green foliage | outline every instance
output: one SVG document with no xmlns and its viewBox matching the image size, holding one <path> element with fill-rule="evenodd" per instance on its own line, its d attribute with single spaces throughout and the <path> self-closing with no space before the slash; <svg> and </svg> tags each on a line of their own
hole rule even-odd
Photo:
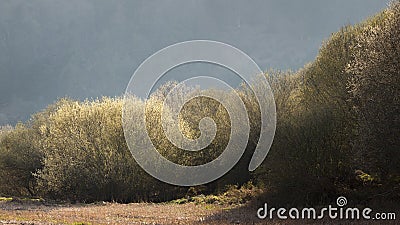
<svg viewBox="0 0 400 225">
<path fill-rule="evenodd" d="M 147 181 L 148 176 L 140 170 L 127 148 L 122 130 L 121 119 L 122 99 L 103 98 L 92 102 L 86 101 L 82 103 L 70 100 L 63 100 L 54 113 L 49 116 L 47 123 L 40 126 L 41 136 L 41 143 L 44 155 L 44 168 L 37 173 L 38 184 L 42 194 L 53 198 L 90 201 L 101 200 L 131 201 L 139 198 L 140 192 Z M 152 185 L 150 181 L 147 185 Z"/>
<path fill-rule="evenodd" d="M 263 192 L 261 188 L 254 186 L 250 181 L 239 188 L 237 185 L 232 185 L 226 186 L 226 190 L 217 195 L 212 194 L 208 195 L 203 195 L 203 194 L 192 196 L 188 196 L 172 201 L 172 203 L 179 204 L 183 204 L 193 202 L 196 204 L 209 204 L 232 205 L 238 205 L 246 203 L 252 200 Z"/>
<path fill-rule="evenodd" d="M 334 104 L 324 101 L 322 95 L 308 96 L 316 91 L 303 82 L 308 75 L 306 70 L 296 74 L 289 73 L 271 72 L 267 75 L 270 77 L 275 96 L 277 108 L 277 128 L 273 144 L 266 160 L 261 167 L 254 172 L 259 183 L 263 183 L 270 190 L 267 194 L 275 196 L 279 203 L 290 204 L 306 204 L 325 201 L 335 196 L 338 192 L 337 188 L 350 171 L 350 158 L 347 157 L 349 149 L 345 139 L 341 135 L 345 118 Z"/>
<path fill-rule="evenodd" d="M 400 132 L 400 98 L 400 2 L 395 2 L 391 7 L 383 12 L 380 16 L 368 23 L 361 30 L 352 48 L 353 58 L 347 66 L 347 71 L 353 75 L 348 83 L 348 89 L 351 95 L 349 100 L 354 106 L 354 110 L 357 115 L 357 120 L 358 138 L 355 146 L 361 166 L 366 170 L 381 177 L 383 179 L 392 179 L 400 174 L 400 167 L 399 163 L 400 158 L 399 149 L 400 143 L 398 135 Z"/>
<path fill-rule="evenodd" d="M 26 124 L 18 124 L 15 128 L 5 127 L 0 128 L 0 193 L 6 195 L 38 195 L 49 198 L 77 201 L 166 201 L 179 198 L 175 203 L 182 204 L 187 202 L 233 204 L 240 204 L 253 197 L 262 187 L 269 203 L 274 199 L 283 204 L 315 204 L 333 200 L 339 195 L 352 195 L 359 199 L 376 196 L 399 197 L 395 190 L 400 187 L 399 144 L 400 48 L 400 4 L 397 0 L 390 8 L 359 25 L 344 27 L 323 44 L 316 59 L 298 72 L 269 71 L 265 74 L 274 92 L 277 109 L 277 127 L 274 142 L 265 162 L 254 173 L 249 173 L 247 168 L 260 136 L 260 109 L 252 91 L 246 86 L 237 89 L 249 115 L 250 127 L 249 141 L 243 157 L 231 171 L 220 179 L 207 185 L 187 188 L 165 184 L 153 178 L 141 169 L 134 160 L 126 144 L 122 124 L 123 99 L 119 98 L 104 98 L 97 100 L 80 102 L 68 99 L 62 99 L 36 115 Z M 172 161 L 184 165 L 199 165 L 209 162 L 219 156 L 227 145 L 232 127 L 228 112 L 221 104 L 210 98 L 198 97 L 185 104 L 179 116 L 179 127 L 186 138 L 195 139 L 200 136 L 199 123 L 203 117 L 211 117 L 217 126 L 216 136 L 209 146 L 198 152 L 184 151 L 174 146 L 165 135 L 161 122 L 162 113 L 171 113 L 162 103 L 169 91 L 176 87 L 176 83 L 170 83 L 161 87 L 145 102 L 134 97 L 127 113 L 133 122 L 138 120 L 141 112 L 145 112 L 148 132 L 154 145 L 163 156 Z M 198 90 L 184 87 L 175 97 L 180 98 Z M 144 133 L 133 129 L 134 142 L 140 144 Z M 253 180 L 259 188 L 245 186 L 249 180 Z M 253 88 L 265 88 L 256 83 Z M 233 185 L 227 192 L 226 185 Z M 228 98 L 227 93 L 218 93 Z"/>
<path fill-rule="evenodd" d="M 42 167 L 41 161 L 42 155 L 38 145 L 38 141 L 39 139 L 35 130 L 20 123 L 11 131 L 1 132 L 3 133 L 0 138 L 0 192 L 7 195 L 34 195 L 36 192 L 36 181 L 33 174 L 36 170 Z"/>
<path fill-rule="evenodd" d="M 314 61 L 295 74 L 269 73 L 276 100 L 278 117 L 277 130 L 272 148 L 264 164 L 255 174 L 258 179 L 268 187 L 272 188 L 266 197 L 274 198 L 282 204 L 314 204 L 332 200 L 338 195 L 356 194 L 361 198 L 368 199 L 381 192 L 392 197 L 398 195 L 394 190 L 400 184 L 394 180 L 399 174 L 399 113 L 399 70 L 400 28 L 399 9 L 400 3 L 396 2 L 387 10 L 359 25 L 346 27 L 334 34 L 321 48 L 318 56 Z M 362 174 L 353 174 L 360 169 L 376 175 Z M 363 189 L 370 188 L 365 196 L 360 197 Z M 391 178 L 387 182 L 375 176 Z M 378 182 L 384 182 L 384 185 L 374 186 Z M 368 184 L 374 185 L 371 189 Z"/>
<path fill-rule="evenodd" d="M 126 144 L 122 127 L 122 110 L 123 100 L 119 98 L 104 98 L 100 100 L 80 102 L 66 99 L 61 100 L 40 114 L 35 116 L 31 122 L 33 127 L 40 131 L 39 145 L 43 154 L 43 161 L 44 167 L 36 173 L 40 194 L 51 198 L 84 201 L 111 200 L 127 202 L 134 201 L 163 201 L 184 196 L 188 189 L 162 183 L 153 178 L 142 170 L 137 164 L 130 153 Z M 206 149 L 196 152 L 184 151 L 172 145 L 166 137 L 161 124 L 161 113 L 165 110 L 163 104 L 163 90 L 172 88 L 175 84 L 166 84 L 145 103 L 140 100 L 133 100 L 129 111 L 125 112 L 132 118 L 136 118 L 138 111 L 146 109 L 146 116 L 148 133 L 158 151 L 165 157 L 172 161 L 185 165 L 203 164 L 216 158 L 224 149 L 229 139 L 230 125 L 228 112 L 217 102 L 209 98 L 201 97 L 194 99 L 184 106 L 180 118 L 179 127 L 188 138 L 195 138 L 199 136 L 198 122 L 206 116 L 213 119 L 218 127 L 216 137 Z M 242 184 L 250 179 L 247 169 L 248 163 L 240 163 L 226 176 L 220 180 L 209 185 L 202 191 L 205 193 L 212 193 L 223 189 L 226 184 L 238 183 Z M 132 134 L 136 141 L 140 142 L 143 132 Z M 188 94 L 182 91 L 181 95 Z"/>
<path fill-rule="evenodd" d="M 3 201 L 10 201 L 14 199 L 9 197 L 7 197 L 9 198 L 5 197 L 0 197 L 0 202 Z"/>
<path fill-rule="evenodd" d="M 69 225 L 91 225 L 91 223 L 87 222 L 74 222 Z"/>
</svg>

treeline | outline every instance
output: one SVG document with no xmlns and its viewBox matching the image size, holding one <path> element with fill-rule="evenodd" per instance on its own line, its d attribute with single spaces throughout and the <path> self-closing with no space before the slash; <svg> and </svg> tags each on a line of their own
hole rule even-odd
<svg viewBox="0 0 400 225">
<path fill-rule="evenodd" d="M 233 170 L 220 179 L 205 186 L 190 188 L 179 187 L 163 183 L 151 177 L 138 166 L 127 148 L 121 123 L 123 100 L 119 98 L 105 98 L 98 100 L 81 102 L 63 99 L 36 114 L 25 124 L 17 124 L 14 128 L 6 127 L 0 130 L 0 195 L 32 195 L 55 199 L 87 201 L 112 200 L 124 202 L 139 201 L 164 201 L 192 194 L 221 192 L 228 184 L 243 184 L 249 181 L 266 189 L 264 197 L 270 202 L 274 200 L 281 204 L 313 204 L 332 201 L 339 195 L 344 195 L 357 202 L 362 202 L 377 198 L 399 199 L 400 177 L 399 109 L 400 83 L 400 4 L 397 0 L 388 9 L 360 24 L 343 28 L 323 44 L 316 59 L 297 72 L 270 71 L 266 73 L 274 92 L 277 109 L 277 128 L 273 145 L 263 165 L 252 173 L 247 172 L 247 167 L 259 137 L 260 113 L 251 91 L 244 87 L 237 90 L 243 100 L 249 114 L 251 130 L 248 144 L 245 154 Z M 215 140 L 206 149 L 198 152 L 186 152 L 176 148 L 167 140 L 160 124 L 160 118 L 163 98 L 175 84 L 163 85 L 146 103 L 137 100 L 137 108 L 146 107 L 151 137 L 161 154 L 172 161 L 188 165 L 198 165 L 212 160 L 222 152 L 229 140 L 229 115 L 219 103 L 207 98 L 198 98 L 185 105 L 180 123 L 181 129 L 187 137 L 195 138 L 199 136 L 198 121 L 207 115 L 216 122 L 218 129 Z"/>
<path fill-rule="evenodd" d="M 136 163 L 127 146 L 124 135 L 122 123 L 123 98 L 105 98 L 97 100 L 80 102 L 69 99 L 62 99 L 45 110 L 34 115 L 27 124 L 18 124 L 13 130 L 9 127 L 2 132 L 1 137 L 0 159 L 1 193 L 7 195 L 36 195 L 53 199 L 90 202 L 99 200 L 124 202 L 141 201 L 166 201 L 197 193 L 215 193 L 223 190 L 227 184 L 243 184 L 249 180 L 248 163 L 240 163 L 225 177 L 207 186 L 192 188 L 179 187 L 161 182 L 149 175 Z M 215 121 L 218 128 L 215 139 L 206 149 L 196 152 L 190 152 L 181 150 L 168 141 L 161 125 L 161 115 L 165 91 L 173 88 L 176 84 L 170 83 L 163 86 L 145 102 L 135 98 L 130 106 L 132 118 L 137 119 L 136 110 L 146 110 L 148 132 L 155 146 L 163 156 L 174 162 L 184 165 L 199 165 L 213 160 L 224 150 L 229 140 L 230 126 L 229 115 L 222 105 L 214 100 L 207 98 L 196 98 L 183 107 L 180 123 L 181 130 L 188 138 L 197 138 L 200 134 L 197 123 L 206 116 L 210 117 Z M 144 130 L 140 130 L 135 138 L 140 142 Z M 197 90 L 189 89 L 179 94 L 184 95 Z M 247 91 L 243 90 L 240 94 L 245 97 Z M 249 112 L 255 112 L 248 103 Z"/>
<path fill-rule="evenodd" d="M 323 44 L 316 59 L 295 74 L 283 76 L 274 83 L 275 96 L 277 101 L 278 121 L 277 131 L 273 146 L 263 169 L 259 170 L 259 174 L 275 192 L 267 197 L 275 197 L 280 201 L 295 204 L 310 204 L 318 202 L 330 202 L 339 195 L 344 195 L 359 203 L 375 199 L 400 199 L 400 140 L 398 136 L 400 127 L 399 113 L 400 105 L 400 4 L 397 0 L 388 9 L 360 24 L 343 28 Z"/>
</svg>

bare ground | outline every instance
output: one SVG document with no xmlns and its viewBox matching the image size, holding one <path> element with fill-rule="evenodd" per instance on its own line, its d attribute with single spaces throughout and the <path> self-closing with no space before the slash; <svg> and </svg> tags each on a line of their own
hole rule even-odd
<svg viewBox="0 0 400 225">
<path fill-rule="evenodd" d="M 58 205 L 32 204 L 9 202 L 0 203 L 0 224 L 83 224 L 176 224 L 193 224 L 198 223 L 209 224 L 208 218 L 216 214 L 222 213 L 229 210 L 230 208 L 218 205 L 206 204 L 197 205 L 193 203 L 181 204 L 183 205 L 168 203 L 163 204 L 143 203 L 122 204 L 114 203 L 88 204 L 78 204 L 70 205 L 66 204 Z M 233 218 L 227 223 L 244 222 L 242 218 Z"/>
<path fill-rule="evenodd" d="M 108 203 L 86 204 L 48 204 L 41 202 L 33 203 L 29 203 L 10 201 L 4 201 L 0 203 L 0 224 L 37 224 L 41 225 L 46 224 L 117 224 L 267 224 L 302 224 L 306 223 L 321 224 L 347 224 L 351 223 L 368 224 L 382 224 L 388 221 L 381 221 L 373 223 L 373 221 L 331 221 L 327 220 L 311 221 L 293 221 L 276 220 L 272 221 L 260 220 L 256 218 L 256 209 L 241 205 L 234 206 L 211 204 L 202 204 L 188 203 L 184 204 L 162 203 L 136 203 L 128 204 Z M 398 224 L 398 220 L 394 220 L 384 224 Z"/>
</svg>

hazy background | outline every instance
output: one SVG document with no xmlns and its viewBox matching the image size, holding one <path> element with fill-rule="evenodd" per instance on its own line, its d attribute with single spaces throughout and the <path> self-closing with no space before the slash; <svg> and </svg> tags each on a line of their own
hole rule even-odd
<svg viewBox="0 0 400 225">
<path fill-rule="evenodd" d="M 386 7 L 387 0 L 332 0 L 328 1 L 310 0 L 208 1 L 181 0 L 159 1 L 73 1 L 58 1 L 50 0 L 32 1 L 0 0 L 0 125 L 27 120 L 29 115 L 43 108 L 60 97 L 67 96 L 78 99 L 122 95 L 131 76 L 138 65 L 156 51 L 171 44 L 191 39 L 208 39 L 220 41 L 233 45 L 247 53 L 264 70 L 271 68 L 296 70 L 314 58 L 323 40 L 344 25 L 358 22 Z M 197 66 L 194 71 L 203 74 L 201 68 Z M 179 79 L 179 73 L 175 73 L 175 77 Z"/>
</svg>

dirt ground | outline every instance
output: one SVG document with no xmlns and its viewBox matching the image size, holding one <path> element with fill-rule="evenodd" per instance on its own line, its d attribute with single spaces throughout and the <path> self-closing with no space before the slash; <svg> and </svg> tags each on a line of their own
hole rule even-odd
<svg viewBox="0 0 400 225">
<path fill-rule="evenodd" d="M 71 224 L 75 225 L 90 224 L 268 224 L 303 224 L 305 223 L 320 224 L 398 224 L 399 220 L 393 221 L 314 221 L 279 220 L 269 221 L 256 218 L 256 209 L 245 206 L 232 206 L 212 204 L 202 204 L 188 203 L 184 204 L 164 203 L 135 203 L 129 204 L 107 203 L 85 204 L 49 204 L 44 202 L 28 203 L 12 201 L 4 201 L 0 203 L 0 224 L 37 224 L 41 225 L 46 224 Z"/>
<path fill-rule="evenodd" d="M 255 214 L 250 212 L 249 209 L 243 209 L 242 215 L 232 215 L 228 212 L 233 209 L 228 206 L 205 204 L 197 205 L 193 203 L 181 204 L 177 204 L 167 203 L 163 204 L 143 203 L 122 204 L 112 203 L 82 204 L 73 204 L 75 205 L 64 204 L 60 205 L 39 203 L 35 204 L 30 203 L 4 202 L 0 202 L 0 224 L 98 224 L 220 224 L 224 222 L 229 224 L 233 223 L 240 224 L 247 222 L 256 220 Z"/>
</svg>

